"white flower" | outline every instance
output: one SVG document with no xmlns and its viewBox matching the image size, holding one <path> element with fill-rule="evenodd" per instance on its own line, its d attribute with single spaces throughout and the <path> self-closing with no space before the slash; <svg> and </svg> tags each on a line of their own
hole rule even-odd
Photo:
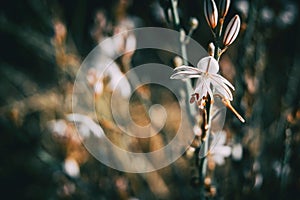
<svg viewBox="0 0 300 200">
<path fill-rule="evenodd" d="M 238 144 L 234 144 L 232 147 L 232 156 L 233 160 L 234 160 L 238 161 L 242 159 L 243 155 L 243 148 L 241 143 L 236 143 Z"/>
<path fill-rule="evenodd" d="M 214 160 L 217 165 L 223 165 L 225 162 L 225 158 L 230 156 L 231 152 L 231 147 L 224 145 L 226 142 L 226 132 L 222 131 L 219 132 L 213 135 L 213 139 L 210 149 L 211 147 L 210 152 L 212 155 Z"/>
<path fill-rule="evenodd" d="M 100 125 L 96 123 L 89 117 L 88 116 L 76 113 L 72 113 L 74 114 L 69 114 L 66 116 L 67 120 L 75 123 L 77 128 L 78 128 L 78 132 L 79 134 L 82 138 L 83 139 L 89 138 L 91 135 L 89 134 L 93 134 L 93 136 L 94 136 L 101 139 L 106 137 L 104 131 Z"/>
<path fill-rule="evenodd" d="M 212 56 L 208 56 L 201 59 L 197 64 L 197 68 L 188 66 L 181 66 L 174 69 L 174 74 L 169 78 L 175 79 L 198 78 L 195 89 L 195 93 L 198 101 L 198 97 L 202 98 L 207 96 L 207 93 L 213 101 L 215 95 L 219 95 L 223 98 L 232 101 L 233 97 L 231 91 L 229 87 L 234 90 L 234 86 L 226 79 L 222 76 L 218 74 L 219 69 L 219 65 L 216 59 L 215 60 Z"/>
<path fill-rule="evenodd" d="M 121 71 L 118 65 L 111 59 L 105 56 L 99 56 L 96 60 L 94 65 L 96 65 L 95 68 L 92 68 L 88 71 L 86 79 L 88 83 L 92 86 L 95 93 L 99 95 L 103 93 L 104 87 L 103 81 L 105 77 L 109 77 L 109 81 L 107 84 L 108 88 L 112 91 L 117 91 L 124 98 L 129 98 L 130 95 L 132 90 L 129 82 L 127 78 Z"/>
</svg>

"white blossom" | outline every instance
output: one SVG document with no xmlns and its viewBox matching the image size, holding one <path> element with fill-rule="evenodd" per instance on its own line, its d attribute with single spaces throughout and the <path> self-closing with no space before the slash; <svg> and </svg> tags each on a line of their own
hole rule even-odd
<svg viewBox="0 0 300 200">
<path fill-rule="evenodd" d="M 221 97 L 232 101 L 233 97 L 231 91 L 229 87 L 234 91 L 234 86 L 226 79 L 222 76 L 218 74 L 219 69 L 219 65 L 216 59 L 215 60 L 212 56 L 208 56 L 201 59 L 197 64 L 197 68 L 189 66 L 182 66 L 175 68 L 174 73 L 171 77 L 171 79 L 178 79 L 195 78 L 199 78 L 196 84 L 195 91 L 196 96 L 202 98 L 207 96 L 207 93 L 213 101 L 215 95 L 220 95 Z"/>
<path fill-rule="evenodd" d="M 225 162 L 225 158 L 230 156 L 231 154 L 231 147 L 225 145 L 226 141 L 226 132 L 222 131 L 214 135 L 210 152 L 212 154 L 213 158 L 217 165 L 223 165 Z"/>
</svg>

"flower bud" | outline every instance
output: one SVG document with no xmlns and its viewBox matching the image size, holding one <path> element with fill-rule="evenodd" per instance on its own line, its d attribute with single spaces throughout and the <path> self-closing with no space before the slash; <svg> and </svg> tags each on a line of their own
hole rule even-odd
<svg viewBox="0 0 300 200">
<path fill-rule="evenodd" d="M 226 29 L 223 40 L 223 44 L 226 46 L 228 46 L 233 43 L 233 42 L 236 38 L 239 32 L 241 23 L 240 21 L 240 17 L 237 15 L 235 15 L 231 20 L 227 26 Z"/>
<path fill-rule="evenodd" d="M 211 42 L 210 44 L 209 42 L 208 49 L 208 54 L 211 56 L 213 56 L 215 51 L 215 45 Z"/>
<path fill-rule="evenodd" d="M 219 16 L 221 19 L 225 17 L 227 15 L 230 5 L 230 0 L 220 0 L 219 3 L 219 8 L 218 6 L 219 12 Z"/>
<path fill-rule="evenodd" d="M 207 22 L 212 29 L 213 29 L 217 26 L 218 18 L 218 11 L 215 3 L 214 0 L 205 0 L 204 3 L 204 9 L 205 17 L 207 21 Z"/>
<path fill-rule="evenodd" d="M 191 29 L 195 30 L 198 26 L 198 20 L 196 18 L 192 17 L 191 19 L 190 17 L 190 23 L 189 21 Z"/>
<path fill-rule="evenodd" d="M 183 65 L 183 61 L 181 57 L 177 56 L 176 57 L 175 56 L 173 60 L 175 67 L 179 67 L 179 66 Z"/>
</svg>

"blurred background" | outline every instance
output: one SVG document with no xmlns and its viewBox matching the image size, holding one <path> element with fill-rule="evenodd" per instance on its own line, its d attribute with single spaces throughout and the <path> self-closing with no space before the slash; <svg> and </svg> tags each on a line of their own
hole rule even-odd
<svg viewBox="0 0 300 200">
<path fill-rule="evenodd" d="M 71 119 L 72 107 L 71 100 L 76 73 L 85 57 L 100 42 L 120 32 L 140 27 L 159 27 L 172 28 L 165 15 L 168 1 L 147 0 L 87 0 L 38 0 L 8 1 L 1 2 L 0 15 L 1 57 L 0 64 L 0 192 L 1 199 L 156 199 L 200 199 L 200 189 L 202 185 L 197 180 L 197 172 L 192 149 L 188 150 L 183 156 L 169 166 L 154 172 L 139 174 L 121 172 L 110 168 L 97 161 L 83 146 Z M 220 146 L 231 152 L 225 155 L 215 156 L 209 167 L 213 173 L 208 195 L 213 199 L 300 199 L 300 41 L 299 2 L 295 0 L 232 0 L 226 24 L 235 13 L 240 15 L 242 21 L 241 30 L 237 39 L 220 60 L 221 73 L 235 86 L 233 105 L 247 119 L 245 124 L 240 123 L 228 110 Z M 176 132 L 179 119 L 176 113 L 180 111 L 178 101 L 170 91 L 156 85 L 147 85 L 138 88 L 131 97 L 126 96 L 130 87 L 127 81 L 120 90 L 126 98 L 130 98 L 130 110 L 133 120 L 140 125 L 149 124 L 149 118 L 143 105 L 151 102 L 158 103 L 164 106 L 168 116 L 161 133 L 146 139 L 133 139 L 126 136 L 115 125 L 108 108 L 115 79 L 135 66 L 150 62 L 159 63 L 174 67 L 178 60 L 170 53 L 150 49 L 143 52 L 138 51 L 125 54 L 116 60 L 113 71 L 104 76 L 99 76 L 96 69 L 91 68 L 86 75 L 87 84 L 94 92 L 96 101 L 97 119 L 93 119 L 90 115 L 77 117 L 80 130 L 87 136 L 99 137 L 91 127 L 101 127 L 112 141 L 131 151 L 140 152 L 150 152 L 161 148 L 167 144 Z M 200 24 L 191 37 L 206 48 L 213 38 L 204 17 L 202 0 L 179 0 L 178 7 L 182 27 L 188 32 L 190 26 L 189 21 L 191 17 L 197 18 Z M 109 53 L 124 52 L 136 46 L 134 36 L 124 34 L 124 41 L 115 42 L 105 50 Z M 158 109 L 153 118 L 160 122 L 161 113 Z M 192 130 L 187 123 L 187 130 Z"/>
</svg>

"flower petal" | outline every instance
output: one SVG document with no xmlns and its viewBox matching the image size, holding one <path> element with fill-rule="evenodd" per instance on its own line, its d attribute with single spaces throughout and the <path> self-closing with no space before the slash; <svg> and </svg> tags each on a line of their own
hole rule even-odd
<svg viewBox="0 0 300 200">
<path fill-rule="evenodd" d="M 178 79 L 193 78 L 197 78 L 201 76 L 202 72 L 198 69 L 194 67 L 186 66 L 180 66 L 174 69 L 174 74 L 169 78 L 174 79 Z"/>
<path fill-rule="evenodd" d="M 222 79 L 219 78 L 221 77 L 211 76 L 210 77 L 211 81 L 213 85 L 214 85 L 217 90 L 218 91 L 223 93 L 220 94 L 222 94 L 225 96 L 223 97 L 230 97 L 228 98 L 229 100 L 233 98 L 232 94 L 229 88 L 222 80 Z M 224 91 L 225 90 L 226 91 L 227 95 L 224 95 L 224 92 Z M 220 87 L 224 89 L 224 90 L 223 90 L 221 89 L 220 88 Z"/>
<path fill-rule="evenodd" d="M 223 82 L 227 85 L 233 90 L 235 90 L 234 86 L 226 79 L 222 76 L 218 74 L 211 74 L 211 76 L 214 76 L 220 78 L 222 81 Z"/>
<path fill-rule="evenodd" d="M 224 98 L 230 100 L 228 101 L 232 101 L 233 99 L 231 91 L 230 93 L 222 87 L 218 86 L 216 86 L 215 89 L 214 94 L 217 94 Z"/>
<path fill-rule="evenodd" d="M 183 65 L 183 66 L 176 67 L 174 70 L 174 72 L 181 71 L 191 71 L 199 73 L 201 73 L 203 72 L 198 69 L 199 68 L 188 66 Z"/>
<path fill-rule="evenodd" d="M 202 75 L 193 72 L 185 71 L 180 71 L 178 72 L 177 72 L 171 75 L 170 79 L 180 79 L 193 78 L 197 78 L 201 76 Z"/>
<path fill-rule="evenodd" d="M 225 131 L 219 131 L 214 134 L 213 135 L 213 144 L 214 142 L 216 146 L 221 146 L 225 144 L 226 142 L 227 136 Z"/>
<path fill-rule="evenodd" d="M 231 147 L 223 145 L 219 146 L 217 146 L 213 148 L 211 152 L 215 154 L 217 154 L 223 157 L 227 157 L 231 155 Z"/>
<path fill-rule="evenodd" d="M 214 154 L 213 157 L 214 160 L 216 164 L 220 166 L 225 164 L 225 160 L 223 156 L 218 154 Z"/>
<path fill-rule="evenodd" d="M 219 65 L 216 59 L 211 56 L 208 56 L 203 58 L 198 62 L 197 66 L 199 70 L 200 71 L 205 73 L 216 74 L 219 70 Z"/>
<path fill-rule="evenodd" d="M 204 80 L 203 82 L 203 78 L 199 78 L 196 84 L 196 87 L 194 92 L 199 94 L 200 99 L 201 98 L 207 95 L 208 89 L 206 86 Z"/>
<path fill-rule="evenodd" d="M 208 80 L 203 80 L 204 82 L 204 84 L 207 89 L 208 94 L 209 94 L 212 101 L 213 101 L 214 97 L 213 98 L 213 93 L 210 87 L 210 81 Z"/>
</svg>

